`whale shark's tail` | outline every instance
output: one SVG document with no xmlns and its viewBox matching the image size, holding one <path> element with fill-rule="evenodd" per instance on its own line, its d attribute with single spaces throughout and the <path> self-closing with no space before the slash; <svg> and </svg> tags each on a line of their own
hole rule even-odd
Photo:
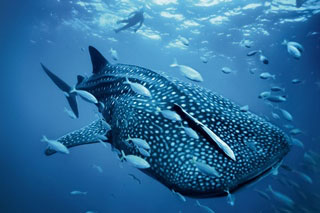
<svg viewBox="0 0 320 213">
<path fill-rule="evenodd" d="M 79 115 L 76 98 L 76 94 L 74 91 L 74 89 L 61 79 L 50 71 L 50 70 L 41 63 L 41 65 L 43 69 L 50 78 L 56 85 L 57 87 L 63 91 L 73 112 L 78 119 Z"/>
</svg>

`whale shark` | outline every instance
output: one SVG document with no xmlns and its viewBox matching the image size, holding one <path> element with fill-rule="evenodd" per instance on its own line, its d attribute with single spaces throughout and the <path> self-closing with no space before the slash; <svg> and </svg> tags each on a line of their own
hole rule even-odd
<svg viewBox="0 0 320 213">
<path fill-rule="evenodd" d="M 111 64 L 96 48 L 88 46 L 92 64 L 92 75 L 88 77 L 78 75 L 76 85 L 71 87 L 42 64 L 42 68 L 59 88 L 65 93 L 71 108 L 77 117 L 79 116 L 77 105 L 77 97 L 73 91 L 85 91 L 96 99 L 91 103 L 96 105 L 101 115 L 99 119 L 84 127 L 66 134 L 56 140 L 69 148 L 86 144 L 92 144 L 101 142 L 101 135 L 105 136 L 103 142 L 111 144 L 112 148 L 117 151 L 120 157 L 122 153 L 139 157 L 148 162 L 150 167 L 140 170 L 163 184 L 170 189 L 190 197 L 208 197 L 225 196 L 263 177 L 279 164 L 290 150 L 290 139 L 281 129 L 250 111 L 243 111 L 239 105 L 224 97 L 212 91 L 193 83 L 185 82 L 139 66 L 123 64 Z M 150 147 L 149 156 L 142 155 L 137 148 L 128 142 L 128 138 L 138 138 L 147 142 Z M 149 97 L 134 91 L 127 82 L 129 81 L 138 84 L 150 93 Z M 180 118 L 173 120 L 164 116 L 159 109 L 172 111 Z M 198 137 L 191 137 L 181 127 L 191 128 Z M 207 173 L 215 171 L 220 175 L 209 175 L 201 171 L 201 168 L 208 169 Z M 57 152 L 49 147 L 44 152 L 48 156 Z M 200 169 L 196 165 L 202 165 Z"/>
</svg>

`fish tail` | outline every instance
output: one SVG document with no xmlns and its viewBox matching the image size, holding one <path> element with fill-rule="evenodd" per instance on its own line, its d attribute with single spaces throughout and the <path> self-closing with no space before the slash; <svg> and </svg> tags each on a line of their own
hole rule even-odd
<svg viewBox="0 0 320 213">
<path fill-rule="evenodd" d="M 288 42 L 285 38 L 282 43 L 282 45 L 287 45 Z"/>
<path fill-rule="evenodd" d="M 175 57 L 174 60 L 172 64 L 171 63 L 170 67 L 177 67 L 178 65 L 177 59 Z"/>
<path fill-rule="evenodd" d="M 130 84 L 131 83 L 126 75 L 125 80 L 126 81 L 122 83 L 126 84 Z"/>
<path fill-rule="evenodd" d="M 73 112 L 78 119 L 79 115 L 76 99 L 75 89 L 70 86 L 65 82 L 53 73 L 46 67 L 41 63 L 41 65 L 44 71 L 60 90 L 62 90 L 65 94 L 69 104 Z"/>
<path fill-rule="evenodd" d="M 48 138 L 44 135 L 43 134 L 41 141 L 43 142 L 47 142 L 48 140 Z"/>
<path fill-rule="evenodd" d="M 122 157 L 121 155 L 120 161 L 123 161 L 125 158 L 126 157 L 124 151 L 122 149 L 121 151 Z"/>
</svg>

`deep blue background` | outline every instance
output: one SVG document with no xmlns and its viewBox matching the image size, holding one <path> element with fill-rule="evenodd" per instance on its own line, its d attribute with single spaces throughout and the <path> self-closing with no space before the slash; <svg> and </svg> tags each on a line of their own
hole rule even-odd
<svg viewBox="0 0 320 213">
<path fill-rule="evenodd" d="M 262 27 L 269 32 L 269 36 L 251 34 L 248 39 L 254 41 L 254 48 L 262 49 L 270 61 L 270 65 L 264 65 L 256 59 L 248 59 L 246 53 L 250 50 L 233 43 L 241 41 L 244 37 L 239 29 L 248 23 L 257 26 L 256 19 L 265 9 L 251 10 L 220 25 L 213 25 L 206 21 L 199 27 L 200 35 L 191 33 L 189 29 L 177 31 L 178 21 L 158 16 L 160 12 L 166 9 L 168 5 L 151 5 L 151 9 L 145 10 L 148 15 L 142 32 L 149 28 L 161 32 L 161 40 L 148 39 L 139 33 L 123 32 L 116 34 L 112 31 L 116 20 L 110 20 L 113 25 L 94 28 L 94 24 L 90 25 L 90 29 L 85 30 L 63 23 L 80 17 L 83 23 L 89 23 L 95 17 L 95 13 L 89 13 L 75 3 L 51 1 L 30 1 L 1 1 L 0 6 L 0 69 L 1 73 L 0 84 L 1 93 L 0 126 L 1 153 L 0 158 L 1 171 L 0 176 L 0 212 L 84 212 L 88 210 L 99 212 L 195 212 L 201 211 L 195 204 L 195 199 L 187 198 L 187 203 L 182 203 L 166 187 L 135 169 L 124 164 L 122 168 L 114 153 L 98 144 L 81 146 L 71 149 L 70 155 L 57 154 L 49 157 L 44 156 L 45 144 L 39 140 L 44 133 L 50 138 L 56 138 L 68 132 L 79 128 L 96 119 L 94 107 L 84 102 L 79 102 L 80 119 L 72 120 L 62 110 L 68 104 L 62 94 L 40 68 L 39 62 L 44 63 L 56 74 L 71 84 L 75 83 L 77 74 L 91 74 L 91 64 L 87 49 L 87 45 L 94 45 L 111 61 L 109 50 L 112 47 L 118 51 L 120 62 L 138 65 L 156 70 L 165 71 L 168 75 L 183 78 L 173 69 L 168 67 L 176 56 L 179 63 L 194 67 L 201 73 L 204 79 L 202 85 L 242 105 L 248 104 L 253 112 L 270 118 L 272 122 L 279 126 L 287 123 L 283 120 L 273 121 L 270 115 L 272 108 L 256 97 L 262 92 L 269 89 L 271 85 L 279 85 L 285 87 L 288 101 L 279 105 L 291 113 L 294 117 L 293 125 L 302 130 L 303 134 L 299 138 L 305 143 L 305 149 L 294 147 L 285 159 L 285 163 L 298 170 L 303 171 L 299 165 L 303 160 L 304 151 L 311 150 L 319 153 L 320 133 L 320 87 L 315 83 L 320 81 L 320 52 L 319 35 L 307 36 L 308 32 L 320 31 L 320 14 L 312 14 L 312 9 L 300 13 L 293 11 L 265 14 L 269 20 Z M 303 186 L 301 190 L 310 198 L 308 203 L 292 190 L 279 184 L 276 177 L 268 177 L 251 188 L 246 188 L 236 194 L 236 205 L 232 207 L 228 205 L 225 198 L 201 199 L 201 203 L 209 206 L 217 212 L 271 212 L 270 203 L 279 206 L 275 201 L 267 202 L 253 191 L 254 187 L 264 190 L 269 183 L 277 190 L 289 195 L 298 205 L 313 206 L 311 193 L 319 191 L 319 174 L 305 172 L 315 180 L 312 185 L 305 183 L 295 175 L 288 173 L 289 177 Z M 179 5 L 170 5 L 190 19 L 212 14 L 245 5 L 252 1 L 244 1 L 240 3 L 222 3 L 212 8 L 199 8 L 190 6 L 190 2 L 183 4 L 181 0 Z M 287 54 L 286 49 L 281 43 L 284 38 L 300 42 L 305 48 L 301 60 L 294 60 Z M 115 1 L 104 1 L 111 11 L 119 17 L 142 5 L 141 1 L 131 1 L 130 5 L 119 4 Z M 210 59 L 208 64 L 203 64 L 200 60 L 199 49 L 203 47 L 233 59 L 218 57 Z M 190 39 L 190 46 L 185 50 L 177 48 L 164 48 L 170 42 L 180 35 Z M 294 18 L 302 14 L 309 18 L 303 22 L 276 24 L 282 17 Z M 276 75 L 276 80 L 263 80 L 258 77 L 261 72 L 269 72 Z M 234 74 L 225 75 L 220 70 L 224 65 L 238 71 Z M 88 196 L 72 196 L 68 193 L 73 190 L 88 191 Z M 127 173 L 135 173 L 143 182 L 139 186 Z M 293 78 L 300 78 L 305 82 L 297 85 L 290 84 Z M 92 168 L 93 164 L 99 165 L 105 170 L 101 173 Z M 252 75 L 247 71 L 251 68 L 257 68 L 256 74 Z M 107 41 L 108 36 L 116 38 L 117 42 Z M 75 7 L 79 12 L 76 16 L 71 12 Z M 120 13 L 119 7 L 124 7 L 125 12 Z M 201 44 L 202 40 L 207 40 L 209 44 Z M 188 9 L 194 13 L 185 13 Z M 218 36 L 222 31 L 226 34 Z M 279 173 L 287 173 L 281 169 Z"/>
</svg>

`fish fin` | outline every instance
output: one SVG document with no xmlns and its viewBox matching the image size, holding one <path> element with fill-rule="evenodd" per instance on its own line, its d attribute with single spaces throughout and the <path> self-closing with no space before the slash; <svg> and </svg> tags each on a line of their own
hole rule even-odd
<svg viewBox="0 0 320 213">
<path fill-rule="evenodd" d="M 124 84 L 130 84 L 131 83 L 126 75 L 125 80 L 126 81 L 122 83 Z"/>
<path fill-rule="evenodd" d="M 64 92 L 68 93 L 73 89 L 70 86 L 57 76 L 54 74 L 46 67 L 41 63 L 40 63 L 43 69 L 49 77 L 55 84 L 56 86 Z"/>
<path fill-rule="evenodd" d="M 93 73 L 96 74 L 102 71 L 105 66 L 109 63 L 101 53 L 95 48 L 91 46 L 89 46 L 89 51 L 92 63 L 93 69 Z"/>
<path fill-rule="evenodd" d="M 78 130 L 76 130 L 65 135 L 57 139 L 57 141 L 61 143 L 67 147 L 68 148 L 81 145 L 95 143 L 99 143 L 99 141 L 97 137 L 99 135 L 104 135 L 111 129 L 106 127 L 103 122 L 106 122 L 102 119 L 98 119 L 90 124 Z M 44 153 L 48 156 L 53 154 L 57 152 L 49 148 L 48 147 Z"/>
<path fill-rule="evenodd" d="M 75 85 L 78 85 L 83 82 L 83 79 L 84 81 L 85 77 L 81 75 L 78 75 L 77 78 L 77 84 Z"/>
<path fill-rule="evenodd" d="M 41 65 L 43 69 L 49 77 L 56 85 L 59 89 L 60 89 L 65 93 L 69 104 L 73 112 L 76 115 L 77 119 L 79 115 L 78 110 L 75 94 L 73 93 L 74 89 L 57 76 L 53 73 L 46 67 L 41 63 Z"/>
<path fill-rule="evenodd" d="M 75 93 L 71 93 L 68 97 L 67 95 L 67 100 L 73 112 L 77 118 L 79 117 L 79 113 L 76 99 L 76 95 Z"/>
</svg>

